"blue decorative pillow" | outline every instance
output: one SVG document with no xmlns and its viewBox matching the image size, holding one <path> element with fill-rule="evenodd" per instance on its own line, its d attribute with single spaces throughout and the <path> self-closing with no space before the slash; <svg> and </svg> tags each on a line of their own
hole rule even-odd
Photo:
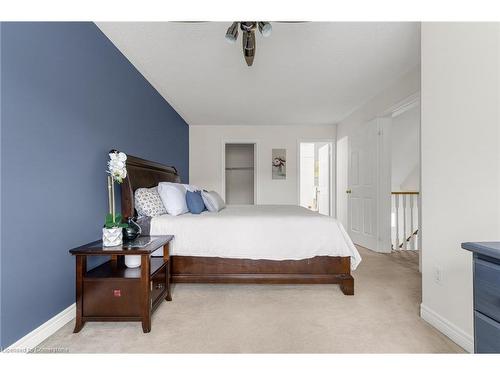
<svg viewBox="0 0 500 375">
<path fill-rule="evenodd" d="M 186 194 L 186 203 L 188 208 L 191 213 L 195 214 L 199 214 L 204 211 L 206 210 L 206 208 L 202 198 L 201 191 L 187 191 Z"/>
</svg>

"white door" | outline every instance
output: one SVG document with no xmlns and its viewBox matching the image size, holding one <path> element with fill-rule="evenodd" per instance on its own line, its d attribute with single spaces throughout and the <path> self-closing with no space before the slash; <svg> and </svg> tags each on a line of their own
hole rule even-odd
<svg viewBox="0 0 500 375">
<path fill-rule="evenodd" d="M 348 197 L 348 232 L 354 243 L 375 251 L 390 252 L 390 152 L 388 160 L 386 156 L 388 151 L 384 143 L 383 131 L 387 128 L 387 123 L 379 119 L 375 119 L 362 126 L 359 130 L 349 137 L 348 186 L 346 193 Z"/>
<path fill-rule="evenodd" d="M 331 145 L 327 144 L 319 148 L 318 153 L 318 210 L 320 214 L 326 215 L 330 215 L 330 146 Z"/>
</svg>

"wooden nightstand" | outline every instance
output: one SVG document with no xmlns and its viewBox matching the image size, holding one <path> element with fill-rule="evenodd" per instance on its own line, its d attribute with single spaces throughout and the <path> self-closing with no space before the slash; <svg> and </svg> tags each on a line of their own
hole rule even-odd
<svg viewBox="0 0 500 375">
<path fill-rule="evenodd" d="M 103 247 L 102 241 L 96 241 L 71 250 L 70 253 L 76 257 L 76 321 L 74 333 L 79 332 L 87 321 L 141 321 L 144 334 L 151 331 L 151 315 L 163 300 L 171 301 L 170 281 L 169 243 L 174 236 L 142 236 L 135 240 L 116 247 Z M 111 256 L 111 260 L 97 267 L 87 271 L 87 256 Z M 124 263 L 124 255 L 141 255 L 141 266 L 137 268 L 128 268 Z M 152 257 L 151 254 L 163 246 L 163 257 Z"/>
</svg>

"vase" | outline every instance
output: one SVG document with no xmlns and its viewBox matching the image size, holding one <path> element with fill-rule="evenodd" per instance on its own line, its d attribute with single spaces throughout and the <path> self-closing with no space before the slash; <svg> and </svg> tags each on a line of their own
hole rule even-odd
<svg viewBox="0 0 500 375">
<path fill-rule="evenodd" d="M 141 256 L 139 255 L 128 255 L 124 257 L 125 259 L 125 265 L 129 268 L 136 268 L 141 266 Z"/>
<path fill-rule="evenodd" d="M 141 233 L 141 228 L 132 218 L 128 218 L 128 222 L 127 220 L 128 227 L 123 228 L 123 239 L 126 241 L 131 241 L 138 237 Z"/>
<path fill-rule="evenodd" d="M 102 231 L 102 238 L 103 246 L 108 247 L 118 246 L 122 245 L 123 241 L 123 237 L 122 228 L 103 228 Z"/>
</svg>

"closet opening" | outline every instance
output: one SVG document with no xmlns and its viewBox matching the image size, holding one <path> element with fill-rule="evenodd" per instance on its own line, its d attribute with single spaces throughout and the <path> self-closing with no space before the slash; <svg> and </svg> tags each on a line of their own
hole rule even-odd
<svg viewBox="0 0 500 375">
<path fill-rule="evenodd" d="M 224 155 L 225 159 L 225 200 L 227 204 L 234 205 L 253 205 L 255 202 L 255 143 L 226 143 Z"/>
</svg>

